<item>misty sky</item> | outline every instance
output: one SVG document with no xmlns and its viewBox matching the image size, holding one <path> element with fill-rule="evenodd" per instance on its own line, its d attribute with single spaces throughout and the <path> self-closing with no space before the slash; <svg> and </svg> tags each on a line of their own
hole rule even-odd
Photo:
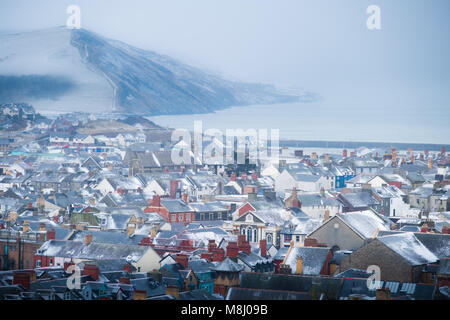
<svg viewBox="0 0 450 320">
<path fill-rule="evenodd" d="M 340 105 L 351 100 L 353 104 L 373 108 L 389 104 L 389 108 L 396 106 L 409 113 L 424 108 L 449 119 L 450 77 L 450 1 L 446 0 L 322 0 L 142 0 L 128 0 L 46 1 L 0 0 L 0 31 L 33 30 L 66 24 L 67 16 L 66 9 L 69 4 L 80 5 L 82 27 L 114 39 L 172 56 L 190 64 L 218 72 L 229 77 L 242 80 L 299 86 L 320 93 L 331 102 L 339 101 Z M 371 3 L 381 7 L 381 30 L 371 31 L 366 28 L 366 9 Z"/>
</svg>

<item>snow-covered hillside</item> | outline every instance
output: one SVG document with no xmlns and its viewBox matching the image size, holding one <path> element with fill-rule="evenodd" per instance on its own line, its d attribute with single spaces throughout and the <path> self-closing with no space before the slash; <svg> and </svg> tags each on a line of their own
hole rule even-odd
<svg viewBox="0 0 450 320">
<path fill-rule="evenodd" d="M 290 93 L 281 92 L 272 85 L 241 83 L 225 80 L 217 76 L 186 65 L 168 57 L 133 47 L 118 41 L 108 39 L 87 30 L 70 30 L 64 27 L 59 27 L 39 31 L 8 35 L 0 35 L 0 83 L 6 84 L 0 90 L 0 102 L 22 101 L 32 104 L 40 113 L 82 111 L 98 113 L 113 112 L 123 112 L 150 115 L 155 115 L 209 112 L 230 106 L 257 104 L 266 104 L 298 101 L 299 97 Z"/>
</svg>

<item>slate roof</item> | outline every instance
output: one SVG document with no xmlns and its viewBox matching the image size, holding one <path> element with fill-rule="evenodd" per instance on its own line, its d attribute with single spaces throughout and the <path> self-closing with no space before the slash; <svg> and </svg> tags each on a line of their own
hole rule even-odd
<svg viewBox="0 0 450 320">
<path fill-rule="evenodd" d="M 413 233 L 397 233 L 397 234 L 382 236 L 377 239 L 399 255 L 410 264 L 414 266 L 419 265 L 434 263 L 438 261 L 438 258 L 419 241 Z"/>
<path fill-rule="evenodd" d="M 338 218 L 345 222 L 350 227 L 364 238 L 371 238 L 375 235 L 376 231 L 385 231 L 389 230 L 389 229 L 385 221 L 372 211 L 370 210 L 366 210 L 364 211 L 358 211 L 342 213 L 336 216 Z"/>
<path fill-rule="evenodd" d="M 213 269 L 214 271 L 225 272 L 239 272 L 243 270 L 244 268 L 243 266 L 236 263 L 229 258 L 227 257 L 215 267 Z"/>
<path fill-rule="evenodd" d="M 99 243 L 122 244 L 138 245 L 145 236 L 143 235 L 135 235 L 130 237 L 124 232 L 102 231 L 96 231 L 76 230 L 68 240 L 83 242 L 87 234 L 93 235 L 93 241 Z"/>
<path fill-rule="evenodd" d="M 97 260 L 124 259 L 130 262 L 136 262 L 151 248 L 147 246 L 138 246 L 118 244 L 98 243 L 92 242 L 86 246 L 83 242 L 50 240 L 44 243 L 38 250 L 38 255 L 54 257 L 60 257 L 84 259 Z"/>
<path fill-rule="evenodd" d="M 444 234 L 422 233 L 418 232 L 414 233 L 415 237 L 430 251 L 438 258 L 446 257 L 450 257 L 450 235 Z M 393 235 L 401 233 L 403 231 L 381 231 L 378 235 L 379 237 L 387 235 Z"/>
<path fill-rule="evenodd" d="M 296 265 L 297 257 L 303 258 L 303 275 L 319 275 L 321 270 L 323 267 L 331 248 L 305 247 L 292 247 L 285 261 L 285 264 L 290 266 L 292 273 L 296 273 Z"/>
<path fill-rule="evenodd" d="M 172 213 L 193 212 L 194 210 L 187 205 L 183 200 L 177 199 L 161 199 L 161 204 L 171 213 Z"/>
</svg>

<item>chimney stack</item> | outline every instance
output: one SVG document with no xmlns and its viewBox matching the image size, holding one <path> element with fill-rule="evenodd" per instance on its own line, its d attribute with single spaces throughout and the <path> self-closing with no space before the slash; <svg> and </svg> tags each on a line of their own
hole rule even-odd
<svg viewBox="0 0 450 320">
<path fill-rule="evenodd" d="M 238 248 L 239 247 L 243 245 L 241 244 L 244 244 L 246 240 L 246 236 L 243 234 L 241 234 L 237 236 L 238 243 L 237 241 Z"/>
<path fill-rule="evenodd" d="M 182 264 L 184 268 L 188 268 L 188 256 L 185 254 L 180 253 L 175 256 L 175 260 L 176 262 Z"/>
<path fill-rule="evenodd" d="M 433 168 L 433 162 L 431 157 L 428 157 L 428 168 L 431 169 Z"/>
<path fill-rule="evenodd" d="M 296 274 L 300 274 L 299 275 L 303 274 L 303 258 L 297 256 L 296 263 Z"/>
<path fill-rule="evenodd" d="M 176 194 L 178 187 L 178 181 L 176 180 L 171 180 L 170 183 L 170 196 L 173 200 L 174 199 L 176 198 Z"/>
<path fill-rule="evenodd" d="M 347 149 L 344 149 L 342 154 L 343 158 L 346 158 L 348 156 L 348 152 Z"/>
<path fill-rule="evenodd" d="M 47 235 L 46 238 L 47 242 L 49 240 L 55 240 L 56 238 L 56 234 L 55 229 L 50 229 L 52 230 L 48 230 L 46 234 Z"/>
<path fill-rule="evenodd" d="M 203 252 L 203 254 L 202 252 L 200 258 L 203 259 L 207 260 L 209 262 L 213 261 L 212 260 L 212 258 L 213 254 L 209 252 L 205 253 L 207 252 Z"/>
<path fill-rule="evenodd" d="M 96 282 L 99 278 L 99 269 L 97 265 L 93 264 L 85 264 L 83 271 L 83 275 L 90 275 Z"/>
<path fill-rule="evenodd" d="M 160 200 L 160 196 L 158 195 L 154 195 L 152 201 L 151 205 L 155 207 L 160 207 L 161 205 Z"/>
<path fill-rule="evenodd" d="M 236 242 L 229 242 L 227 246 L 227 257 L 232 258 L 237 258 L 238 254 L 238 250 L 239 250 L 238 246 Z"/>
<path fill-rule="evenodd" d="M 185 203 L 189 203 L 188 193 L 187 195 L 187 193 L 183 193 L 182 198 Z"/>
<path fill-rule="evenodd" d="M 325 222 L 330 218 L 330 214 L 329 210 L 325 210 L 324 218 L 324 222 Z"/>
<path fill-rule="evenodd" d="M 29 231 L 30 230 L 29 221 L 24 221 L 23 223 L 22 232 L 25 233 Z"/>
<path fill-rule="evenodd" d="M 442 146 L 441 150 L 441 154 L 444 155 L 446 154 L 446 150 L 444 146 Z"/>
<path fill-rule="evenodd" d="M 257 181 L 258 180 L 258 176 L 256 172 L 253 172 L 251 176 L 254 181 Z"/>
<path fill-rule="evenodd" d="M 241 174 L 241 178 L 245 181 L 247 181 L 247 175 L 245 172 Z"/>
<path fill-rule="evenodd" d="M 212 253 L 212 261 L 217 262 L 217 261 L 220 262 L 224 260 L 225 256 L 225 252 L 223 248 L 215 248 Z"/>
<path fill-rule="evenodd" d="M 318 247 L 318 243 L 317 239 L 313 238 L 311 238 L 307 237 L 306 239 L 305 237 L 304 243 L 304 247 Z"/>
<path fill-rule="evenodd" d="M 260 240 L 260 247 L 261 255 L 262 257 L 266 257 L 267 255 L 267 242 L 264 238 L 264 240 Z"/>
<path fill-rule="evenodd" d="M 218 247 L 217 246 L 214 239 L 213 240 L 209 240 L 208 245 L 208 250 L 209 254 L 211 251 L 212 253 L 214 249 Z"/>
<path fill-rule="evenodd" d="M 36 281 L 36 272 L 33 270 L 25 270 L 27 271 L 15 272 L 13 275 L 13 285 L 18 284 L 22 285 L 25 289 L 30 290 L 30 286 L 31 282 Z"/>
</svg>

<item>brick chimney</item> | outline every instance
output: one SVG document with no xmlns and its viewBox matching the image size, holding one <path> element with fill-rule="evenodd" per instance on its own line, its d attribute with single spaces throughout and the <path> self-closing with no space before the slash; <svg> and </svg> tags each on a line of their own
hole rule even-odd
<svg viewBox="0 0 450 320">
<path fill-rule="evenodd" d="M 171 180 L 170 183 L 170 196 L 173 200 L 174 199 L 176 198 L 176 194 L 178 186 L 178 181 L 176 180 Z"/>
<path fill-rule="evenodd" d="M 237 243 L 238 247 L 242 246 L 246 241 L 246 236 L 242 234 L 241 234 L 237 236 Z"/>
<path fill-rule="evenodd" d="M 208 245 L 208 250 L 209 254 L 211 251 L 212 253 L 214 249 L 218 247 L 217 246 L 214 239 L 213 240 L 209 240 Z"/>
<path fill-rule="evenodd" d="M 230 180 L 232 181 L 236 181 L 236 175 L 233 171 L 230 176 Z"/>
<path fill-rule="evenodd" d="M 46 237 L 47 242 L 49 240 L 55 240 L 56 238 L 55 233 L 56 235 L 55 229 L 50 229 L 52 230 L 47 230 Z"/>
<path fill-rule="evenodd" d="M 97 265 L 93 264 L 85 264 L 83 271 L 83 275 L 90 275 L 96 282 L 99 278 L 99 269 Z"/>
<path fill-rule="evenodd" d="M 152 200 L 151 205 L 155 207 L 160 207 L 161 205 L 160 200 L 160 196 L 158 195 L 153 195 L 153 196 Z"/>
<path fill-rule="evenodd" d="M 188 256 L 186 254 L 178 253 L 175 257 L 175 261 L 180 264 L 183 265 L 184 268 L 188 268 Z"/>
<path fill-rule="evenodd" d="M 316 247 L 318 246 L 318 242 L 317 239 L 313 238 L 311 238 L 307 237 L 306 239 L 305 237 L 304 243 L 304 247 Z"/>
<path fill-rule="evenodd" d="M 257 172 L 253 172 L 251 175 L 252 179 L 255 181 L 259 180 L 258 179 L 258 177 Z"/>
<path fill-rule="evenodd" d="M 129 273 L 132 273 L 132 269 L 130 264 L 126 264 L 123 266 L 123 270 Z"/>
<path fill-rule="evenodd" d="M 251 252 L 251 246 L 249 242 L 247 241 L 243 242 L 239 247 L 238 245 L 239 251 L 246 252 L 248 254 L 252 253 Z"/>
<path fill-rule="evenodd" d="M 247 179 L 247 174 L 246 173 L 242 173 L 241 176 L 241 177 L 245 182 Z"/>
<path fill-rule="evenodd" d="M 442 146 L 441 150 L 441 154 L 444 155 L 446 154 L 446 150 L 444 146 Z"/>
<path fill-rule="evenodd" d="M 213 253 L 208 252 L 205 252 L 201 253 L 201 254 L 200 258 L 203 259 L 207 260 L 209 262 L 213 261 L 212 260 Z"/>
<path fill-rule="evenodd" d="M 76 264 L 72 261 L 68 262 L 64 262 L 64 270 L 67 271 L 70 266 L 71 266 Z"/>
<path fill-rule="evenodd" d="M 13 284 L 19 284 L 21 285 L 28 290 L 30 289 L 30 283 L 36 280 L 36 272 L 33 270 L 27 270 L 25 271 L 15 272 L 13 276 Z"/>
<path fill-rule="evenodd" d="M 264 238 L 264 240 L 260 240 L 260 249 L 261 255 L 262 257 L 266 257 L 267 255 L 267 242 Z"/>
<path fill-rule="evenodd" d="M 292 207 L 301 208 L 301 204 L 300 199 L 299 201 L 297 194 L 297 190 L 295 186 L 292 191 Z"/>
<path fill-rule="evenodd" d="M 433 164 L 432 159 L 430 156 L 428 159 L 428 168 L 431 169 L 433 168 Z"/>
<path fill-rule="evenodd" d="M 86 245 L 86 246 L 90 244 L 91 243 L 93 239 L 93 235 L 91 234 L 86 234 L 84 241 L 84 245 Z"/>
<path fill-rule="evenodd" d="M 189 203 L 189 198 L 187 193 L 183 193 L 182 195 L 182 199 L 185 203 Z"/>
<path fill-rule="evenodd" d="M 227 253 L 226 251 L 227 257 L 232 258 L 237 258 L 238 254 L 239 248 L 236 242 L 229 242 L 227 246 Z"/>
<path fill-rule="evenodd" d="M 343 158 L 346 158 L 348 156 L 348 152 L 347 149 L 344 149 L 342 154 Z"/>
<path fill-rule="evenodd" d="M 220 262 L 224 260 L 225 256 L 225 252 L 224 249 L 220 248 L 217 248 L 213 250 L 212 255 L 212 261 L 216 262 Z"/>
</svg>

